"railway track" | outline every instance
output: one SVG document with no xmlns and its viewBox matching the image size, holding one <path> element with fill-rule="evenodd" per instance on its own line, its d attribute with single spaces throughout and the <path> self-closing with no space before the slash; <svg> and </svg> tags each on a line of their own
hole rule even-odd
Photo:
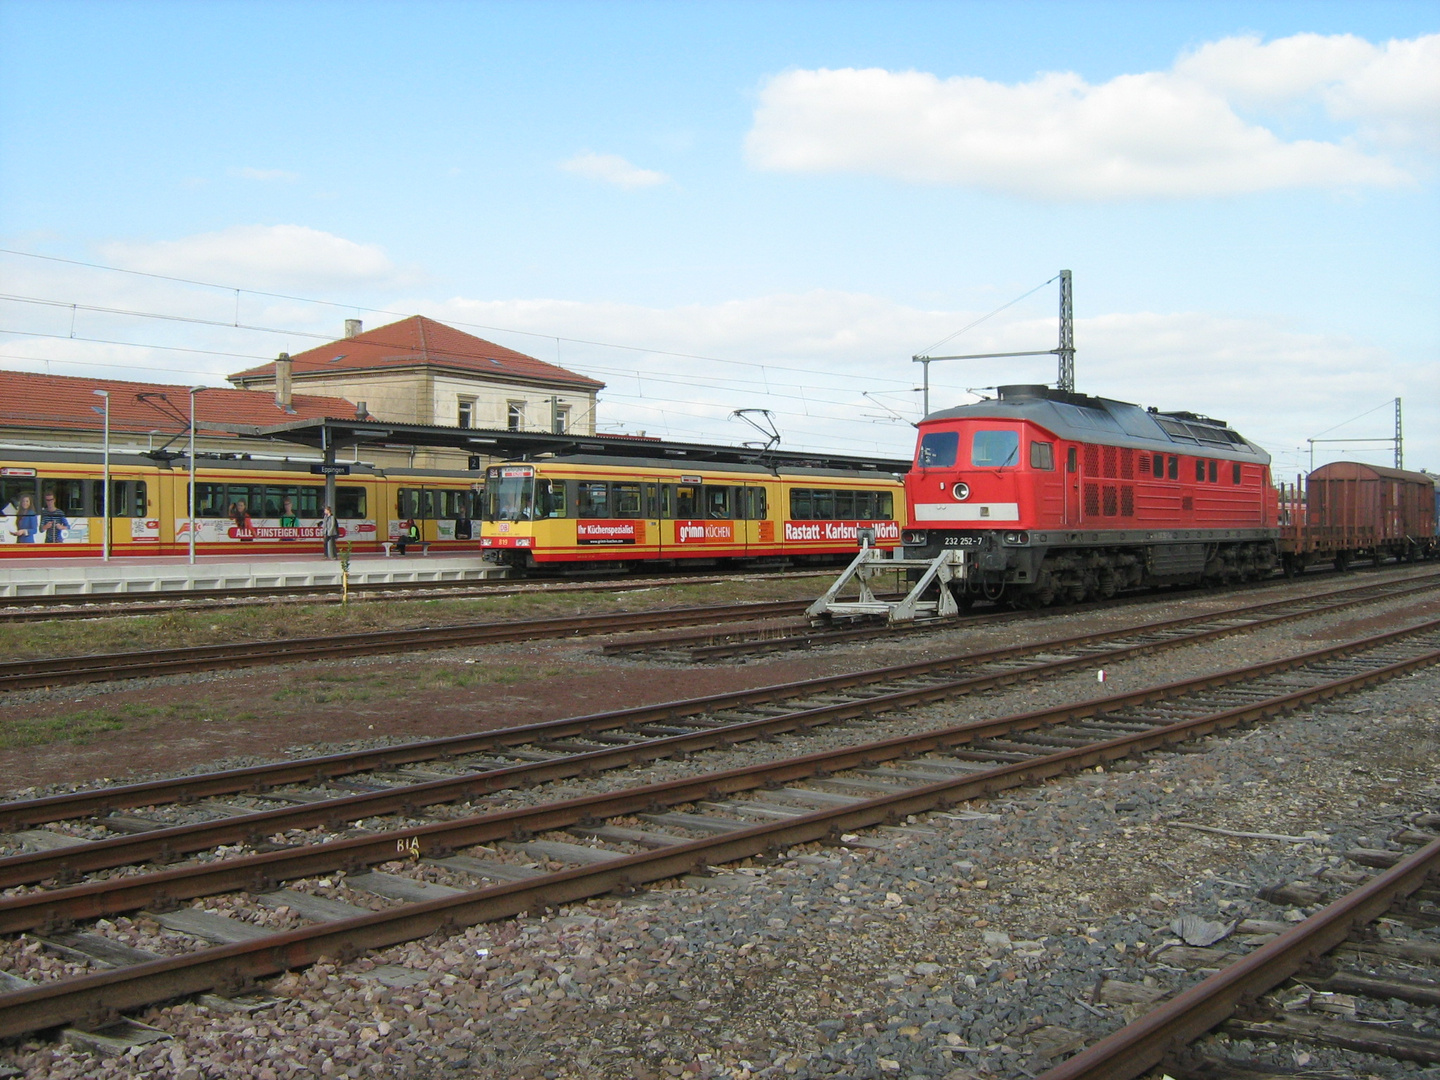
<svg viewBox="0 0 1440 1080">
<path fill-rule="evenodd" d="M 0 597 L 0 623 L 129 617 L 205 609 L 267 605 L 286 601 L 313 604 L 341 604 L 341 587 L 304 585 L 227 589 L 188 590 L 171 593 L 150 593 L 121 597 L 114 594 L 86 594 L 34 597 Z M 476 581 L 353 584 L 349 586 L 350 600 L 403 600 L 470 599 L 541 593 L 636 591 L 674 584 L 718 584 L 726 581 L 825 576 L 831 571 L 801 570 L 770 574 L 633 576 L 607 575 L 575 580 L 530 580 L 500 579 L 491 583 Z"/>
<path fill-rule="evenodd" d="M 784 684 L 493 731 L 113 787 L 0 804 L 0 829 L 17 830 L 82 817 L 122 835 L 86 847 L 0 860 L 0 888 L 119 864 L 105 859 L 164 859 L 205 844 L 233 843 L 267 830 L 298 828 L 487 795 L 520 786 L 566 778 L 863 717 L 1269 627 L 1297 619 L 1435 589 L 1435 584 L 1392 582 L 1183 618 Z M 117 815 L 118 810 L 196 803 L 196 815 L 207 819 L 187 834 L 181 824 Z M 199 801 L 247 793 L 291 805 L 235 816 L 233 804 L 210 811 Z M 39 835 L 31 843 L 56 842 Z"/>
<path fill-rule="evenodd" d="M 47 687 L 314 660 L 474 646 L 482 644 L 679 626 L 696 623 L 775 618 L 802 612 L 810 601 L 801 600 L 701 606 L 611 613 L 599 620 L 593 615 L 470 623 L 299 638 L 292 638 L 66 657 L 36 658 L 0 663 L 0 691 Z"/>
<path fill-rule="evenodd" d="M 813 625 L 806 621 L 729 632 L 667 633 L 602 645 L 604 655 L 689 664 L 713 662 L 772 652 L 801 650 L 860 641 L 877 641 L 901 635 L 929 633 L 958 626 L 984 626 L 1055 616 L 1056 609 L 975 612 L 955 618 L 921 620 L 889 626 L 880 621 L 860 619 L 849 625 Z M 1091 612 L 1155 601 L 1155 594 L 1147 593 L 1086 604 L 1083 611 Z M 1264 590 L 1290 582 L 1280 579 L 1240 587 L 1236 592 Z M 1440 579 L 1440 573 L 1432 573 L 1406 579 L 1420 581 Z M 1366 585 L 1353 587 L 1361 591 L 1374 586 Z"/>
<path fill-rule="evenodd" d="M 47 947 L 84 963 L 92 973 L 0 993 L 0 1035 L 13 1035 L 71 1022 L 99 1023 L 118 1011 L 218 987 L 234 988 L 327 955 L 340 956 L 607 892 L 810 841 L 868 842 L 853 833 L 979 797 L 1246 724 L 1440 663 L 1439 620 L 1267 663 L 1120 695 L 652 784 L 484 812 L 380 832 L 364 831 L 312 844 L 298 837 L 275 850 L 7 896 L 0 903 L 0 927 L 36 933 Z M 101 930 L 54 931 L 66 922 L 146 909 L 156 923 L 188 936 L 189 944 L 174 955 L 158 956 L 116 943 Z M 253 902 L 303 913 L 307 924 L 275 932 L 196 908 L 170 909 L 184 900 L 244 889 Z M 340 887 L 306 891 L 285 886 L 320 874 L 344 876 Z M 466 878 L 470 887 L 443 886 L 402 872 L 414 868 Z M 817 723 L 826 708 L 856 717 L 877 706 L 874 700 L 806 710 Z M 905 693 L 909 706 L 936 700 L 947 692 L 934 687 Z M 384 910 L 367 910 L 353 901 L 367 896 Z"/>
<path fill-rule="evenodd" d="M 1429 1066 L 1440 1061 L 1440 1038 L 1415 1030 L 1433 1026 L 1425 1014 L 1440 1003 L 1440 946 L 1422 930 L 1440 925 L 1440 833 L 1411 831 L 1403 839 L 1423 846 L 1408 857 L 1386 850 L 1349 852 L 1350 861 L 1386 870 L 1297 925 L 1256 922 L 1239 929 L 1271 935 L 1271 940 L 1113 1034 L 1045 1072 L 1039 1080 L 1129 1080 L 1159 1066 L 1178 1080 L 1240 1080 L 1277 1075 L 1262 1063 L 1241 1061 L 1188 1046 L 1219 1027 L 1234 1038 L 1277 1043 L 1294 1041 L 1356 1051 Z M 1356 997 L 1406 1003 L 1416 1023 L 1395 1020 L 1392 1009 L 1382 1023 L 1356 1022 Z M 1401 966 L 1403 974 L 1374 970 L 1388 965 Z M 1384 917 L 1386 932 L 1377 932 L 1372 924 Z"/>
</svg>

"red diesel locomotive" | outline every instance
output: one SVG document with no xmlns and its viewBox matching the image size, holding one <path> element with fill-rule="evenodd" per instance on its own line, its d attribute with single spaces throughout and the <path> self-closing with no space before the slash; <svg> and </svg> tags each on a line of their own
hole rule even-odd
<svg viewBox="0 0 1440 1080">
<path fill-rule="evenodd" d="M 1164 413 L 1123 402 L 1029 385 L 999 387 L 999 398 L 931 414 L 921 422 L 915 462 L 905 481 L 909 523 L 902 537 L 906 558 L 933 558 L 947 548 L 970 552 L 964 577 L 952 585 L 962 605 L 981 597 L 1030 606 L 1111 596 L 1121 589 L 1139 586 L 1253 579 L 1271 574 L 1278 564 L 1278 498 L 1270 482 L 1269 455 L 1222 422 L 1185 412 Z"/>
</svg>

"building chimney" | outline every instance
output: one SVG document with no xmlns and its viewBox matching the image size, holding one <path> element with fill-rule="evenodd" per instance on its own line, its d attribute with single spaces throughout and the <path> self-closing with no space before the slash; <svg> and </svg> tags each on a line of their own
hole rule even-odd
<svg viewBox="0 0 1440 1080">
<path fill-rule="evenodd" d="M 289 354 L 281 352 L 275 362 L 275 401 L 278 407 L 289 410 L 292 406 L 292 362 Z"/>
<path fill-rule="evenodd" d="M 361 421 L 368 420 L 370 417 L 366 401 L 357 401 L 355 409 L 355 418 Z"/>
<path fill-rule="evenodd" d="M 345 319 L 345 338 L 353 338 L 362 333 L 363 327 L 363 322 L 359 319 Z"/>
</svg>

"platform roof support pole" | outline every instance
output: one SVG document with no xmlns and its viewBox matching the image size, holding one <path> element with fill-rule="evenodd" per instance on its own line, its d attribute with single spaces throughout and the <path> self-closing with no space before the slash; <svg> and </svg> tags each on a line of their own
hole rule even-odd
<svg viewBox="0 0 1440 1080">
<path fill-rule="evenodd" d="M 336 504 L 335 457 L 335 447 L 328 426 L 322 426 L 321 432 L 323 463 L 326 467 L 324 471 L 324 504 L 329 506 L 338 519 Z"/>
<path fill-rule="evenodd" d="M 1060 391 L 1073 393 L 1075 389 L 1073 314 L 1072 284 L 1071 271 L 1062 269 L 1060 277 L 1059 324 L 1060 335 L 1057 351 L 1059 358 L 1059 366 L 1057 386 Z"/>
</svg>

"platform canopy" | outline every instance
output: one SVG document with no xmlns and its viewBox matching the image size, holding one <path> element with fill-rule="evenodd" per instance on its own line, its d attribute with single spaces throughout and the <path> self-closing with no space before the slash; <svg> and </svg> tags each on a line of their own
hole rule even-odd
<svg viewBox="0 0 1440 1080">
<path fill-rule="evenodd" d="M 253 437 L 308 446 L 332 453 L 342 447 L 386 447 L 392 449 L 419 447 L 460 449 L 497 460 L 529 460 L 544 456 L 562 457 L 580 455 L 678 462 L 690 461 L 854 470 L 902 474 L 910 469 L 910 460 L 782 449 L 674 442 L 635 436 L 558 434 L 532 431 L 489 430 L 363 420 L 326 418 L 321 420 L 307 419 L 245 429 Z"/>
</svg>

